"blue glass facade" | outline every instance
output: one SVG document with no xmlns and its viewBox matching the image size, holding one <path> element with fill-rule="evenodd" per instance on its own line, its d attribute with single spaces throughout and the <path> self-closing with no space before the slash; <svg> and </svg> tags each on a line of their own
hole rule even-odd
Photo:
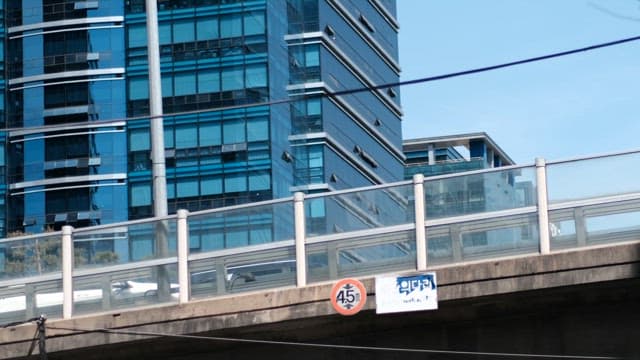
<svg viewBox="0 0 640 360">
<path fill-rule="evenodd" d="M 401 180 L 403 173 L 398 89 L 375 90 L 336 97 L 313 97 L 319 94 L 398 81 L 395 1 L 248 0 L 158 0 L 158 16 L 167 177 L 168 206 L 170 214 L 179 209 L 198 210 L 288 196 L 294 191 L 314 192 Z M 67 225 L 84 226 L 153 216 L 149 128 L 149 91 L 145 8 L 143 0 L 115 1 L 15 0 L 3 6 L 6 29 L 0 27 L 6 80 L 0 79 L 4 104 L 8 106 L 2 117 L 9 130 L 0 134 L 6 150 L 0 166 L 7 169 L 4 184 L 0 184 L 0 198 L 6 199 L 6 232 L 35 233 Z M 222 110 L 218 108 L 284 99 L 305 94 L 303 101 Z"/>
<path fill-rule="evenodd" d="M 288 5 L 289 28 L 287 37 L 290 78 L 288 89 L 291 95 L 307 95 L 305 99 L 291 105 L 292 132 L 291 139 L 296 177 L 294 183 L 297 189 L 307 191 L 329 190 L 376 184 L 402 179 L 403 161 L 400 119 L 399 90 L 394 88 L 368 91 L 333 97 L 313 97 L 313 95 L 397 82 L 399 74 L 397 40 L 398 25 L 395 19 L 395 2 L 368 1 L 331 1 L 289 0 Z"/>
<path fill-rule="evenodd" d="M 165 114 L 201 110 L 205 110 L 195 115 L 167 116 L 164 121 L 169 212 L 174 212 L 178 209 L 198 210 L 272 198 L 270 128 L 274 121 L 269 107 L 265 106 L 223 111 L 205 111 L 226 106 L 268 101 L 274 82 L 270 82 L 268 46 L 270 33 L 267 27 L 267 7 L 265 1 L 219 3 L 210 2 L 159 2 L 159 35 L 161 60 L 163 109 Z M 127 10 L 127 112 L 129 116 L 148 115 L 148 72 L 146 46 L 146 19 L 143 6 L 130 6 Z M 147 119 L 129 122 L 129 162 L 128 177 L 130 185 L 130 218 L 152 217 L 150 145 Z"/>
<path fill-rule="evenodd" d="M 103 124 L 100 120 L 121 119 L 125 116 L 124 43 L 123 4 L 116 2 L 83 2 L 46 0 L 17 0 L 6 3 L 6 67 L 7 83 L 4 93 L 7 98 L 8 110 L 5 118 L 8 126 L 6 150 L 8 161 L 7 223 L 9 232 L 28 233 L 60 228 L 64 224 L 83 226 L 126 220 L 126 122 Z"/>
</svg>

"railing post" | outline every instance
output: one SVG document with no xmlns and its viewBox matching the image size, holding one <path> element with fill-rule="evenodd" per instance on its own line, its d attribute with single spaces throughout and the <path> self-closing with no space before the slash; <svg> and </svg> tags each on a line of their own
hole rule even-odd
<svg viewBox="0 0 640 360">
<path fill-rule="evenodd" d="M 449 230 L 451 242 L 452 252 L 452 257 L 454 262 L 459 262 L 463 260 L 464 254 L 460 225 L 450 225 Z"/>
<path fill-rule="evenodd" d="M 306 261 L 305 238 L 305 222 L 304 199 L 304 195 L 301 191 L 294 193 L 294 219 L 295 239 L 296 261 L 296 268 L 297 286 L 300 287 L 306 286 Z"/>
<path fill-rule="evenodd" d="M 36 295 L 36 290 L 34 284 L 25 284 L 25 302 L 26 308 L 25 310 L 26 318 L 34 318 L 37 312 Z"/>
<path fill-rule="evenodd" d="M 73 263 L 74 259 L 73 244 L 73 236 L 72 238 L 73 227 L 68 225 L 62 226 L 62 279 L 63 301 L 63 318 L 68 319 L 72 317 L 73 311 L 73 300 L 74 302 L 73 293 Z"/>
<path fill-rule="evenodd" d="M 538 220 L 540 241 L 539 245 L 541 254 L 550 254 L 550 240 L 548 208 L 548 195 L 547 188 L 546 165 L 544 158 L 536 158 L 535 162 L 536 168 L 537 197 L 538 209 Z"/>
<path fill-rule="evenodd" d="M 112 296 L 113 298 L 112 290 L 111 277 L 108 273 L 101 276 L 100 280 L 102 292 L 102 310 L 106 311 L 111 310 L 112 306 Z"/>
<path fill-rule="evenodd" d="M 189 282 L 188 259 L 189 244 L 188 227 L 187 216 L 188 218 L 188 211 L 183 209 L 177 210 L 177 248 L 178 270 L 179 296 L 179 303 L 187 303 L 189 300 Z"/>
<path fill-rule="evenodd" d="M 427 247 L 426 240 L 425 217 L 425 205 L 424 182 L 424 176 L 421 174 L 416 174 L 413 176 L 414 192 L 414 202 L 415 224 L 416 245 L 417 259 L 417 271 L 423 271 L 427 269 Z"/>
<path fill-rule="evenodd" d="M 576 238 L 578 246 L 585 246 L 587 243 L 587 237 L 586 224 L 584 214 L 584 208 L 580 207 L 574 209 L 574 219 Z"/>
<path fill-rule="evenodd" d="M 216 278 L 217 294 L 220 295 L 227 293 L 227 274 L 224 262 L 224 259 L 217 259 L 215 265 L 216 274 Z"/>
<path fill-rule="evenodd" d="M 327 245 L 328 265 L 329 275 L 329 279 L 332 280 L 338 279 L 338 251 L 337 246 L 335 242 L 331 242 Z"/>
</svg>

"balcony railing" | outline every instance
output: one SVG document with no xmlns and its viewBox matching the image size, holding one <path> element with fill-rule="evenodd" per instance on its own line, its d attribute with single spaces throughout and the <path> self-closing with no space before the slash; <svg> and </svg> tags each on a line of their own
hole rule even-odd
<svg viewBox="0 0 640 360">
<path fill-rule="evenodd" d="M 65 227 L 61 231 L 0 240 L 0 324 L 24 320 L 45 312 L 52 319 L 159 304 L 185 303 L 191 300 L 289 286 L 303 287 L 307 284 L 354 276 L 369 276 L 382 273 L 421 271 L 473 261 L 527 255 L 535 256 L 587 246 L 640 240 L 640 184 L 637 180 L 640 161 L 640 150 L 623 153 L 547 163 L 539 159 L 535 165 L 503 167 L 427 178 L 418 175 L 411 181 L 312 195 L 297 194 L 289 198 L 189 213 L 181 209 L 176 215 L 80 229 Z"/>
</svg>

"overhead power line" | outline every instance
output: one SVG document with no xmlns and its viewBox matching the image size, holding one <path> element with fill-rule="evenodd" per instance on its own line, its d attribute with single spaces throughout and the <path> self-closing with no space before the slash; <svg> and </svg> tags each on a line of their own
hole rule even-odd
<svg viewBox="0 0 640 360">
<path fill-rule="evenodd" d="M 68 328 L 64 327 L 49 326 L 48 329 L 88 333 L 96 332 L 112 334 L 153 337 L 166 337 L 199 340 L 224 342 L 248 343 L 269 345 L 290 346 L 313 348 L 322 348 L 346 350 L 355 350 L 404 353 L 440 354 L 457 355 L 484 356 L 522 358 L 568 359 L 593 360 L 620 360 L 623 359 L 619 357 L 603 356 L 560 355 L 536 354 L 512 353 L 462 351 L 446 350 L 413 349 L 409 348 L 376 347 L 332 344 L 324 344 L 297 342 L 249 339 L 220 337 L 212 337 L 193 335 L 185 335 L 162 333 L 137 331 L 115 330 L 103 328 L 91 329 Z"/>
<path fill-rule="evenodd" d="M 575 49 L 535 57 L 499 64 L 446 74 L 422 78 L 398 82 L 394 84 L 389 84 L 371 87 L 374 89 L 385 88 L 395 86 L 401 86 L 441 80 L 484 72 L 496 70 L 509 67 L 551 59 L 594 50 L 602 48 L 609 47 L 640 40 L 640 35 L 632 37 Z M 362 89 L 354 89 L 335 92 L 331 94 L 336 96 L 363 91 Z"/>
<path fill-rule="evenodd" d="M 589 2 L 588 5 L 596 9 L 597 10 L 616 18 L 628 21 L 639 22 L 640 22 L 640 17 L 637 17 L 629 16 L 616 12 L 605 7 L 599 5 L 593 2 Z"/>
<path fill-rule="evenodd" d="M 74 122 L 73 125 L 82 125 L 87 124 L 96 125 L 107 125 L 113 123 L 160 118 L 189 115 L 195 115 L 212 112 L 225 111 L 241 109 L 264 106 L 269 106 L 290 103 L 310 98 L 323 97 L 332 97 L 352 94 L 362 92 L 436 81 L 475 74 L 485 72 L 536 62 L 542 61 L 619 45 L 640 40 L 640 36 L 636 36 L 627 38 L 549 54 L 488 66 L 450 73 L 415 79 L 371 86 L 367 86 L 332 92 L 327 92 L 319 94 L 291 94 L 288 98 L 282 99 L 244 104 L 226 106 L 171 113 L 166 113 L 160 116 L 152 116 L 148 115 L 84 122 Z M 41 130 L 54 129 L 59 129 L 61 125 L 43 125 L 45 126 L 25 127 L 5 128 L 4 131 Z"/>
</svg>

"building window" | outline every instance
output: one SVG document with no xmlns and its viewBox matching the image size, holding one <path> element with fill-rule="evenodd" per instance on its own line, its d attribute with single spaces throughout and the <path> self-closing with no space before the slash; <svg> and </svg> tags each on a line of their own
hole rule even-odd
<svg viewBox="0 0 640 360">
<path fill-rule="evenodd" d="M 223 190 L 222 177 L 220 176 L 207 176 L 209 177 L 204 177 L 200 180 L 201 194 L 202 196 L 211 195 L 215 195 L 222 194 Z"/>
<path fill-rule="evenodd" d="M 291 34 L 306 32 L 318 31 L 319 27 L 319 16 L 318 9 L 319 5 L 317 0 L 288 0 L 287 2 L 288 6 L 287 13 L 289 27 L 288 32 Z"/>
<path fill-rule="evenodd" d="M 91 209 L 91 188 L 80 188 L 78 189 L 73 189 L 51 190 L 46 192 L 46 214 L 57 214 L 78 211 L 86 211 Z"/>
<path fill-rule="evenodd" d="M 162 96 L 165 97 L 169 97 L 174 95 L 173 88 L 173 78 L 172 74 L 168 74 L 166 73 L 161 75 L 161 86 Z"/>
<path fill-rule="evenodd" d="M 305 66 L 307 67 L 311 67 L 318 66 L 320 65 L 319 56 L 320 58 L 319 51 L 319 45 L 315 44 L 317 45 L 313 45 L 305 46 L 304 52 L 305 54 Z"/>
<path fill-rule="evenodd" d="M 211 40 L 219 38 L 218 27 L 218 19 L 214 17 L 212 18 L 201 18 L 197 19 L 196 27 L 197 31 L 197 38 L 199 41 L 204 40 Z"/>
<path fill-rule="evenodd" d="M 248 245 L 248 235 L 247 231 L 228 231 L 226 234 L 226 247 L 229 248 L 244 246 Z"/>
<path fill-rule="evenodd" d="M 243 192 L 247 190 L 247 186 L 246 182 L 247 178 L 245 174 L 227 174 L 224 180 L 225 192 L 229 193 L 234 192 Z"/>
<path fill-rule="evenodd" d="M 244 119 L 238 119 L 236 120 L 228 120 L 223 123 L 223 138 L 225 144 L 231 144 L 245 142 L 245 136 Z"/>
<path fill-rule="evenodd" d="M 147 47 L 147 43 L 146 26 L 139 24 L 134 25 L 130 25 L 127 30 L 128 36 L 128 47 L 132 48 L 135 47 Z"/>
<path fill-rule="evenodd" d="M 159 26 L 158 32 L 159 40 L 159 44 L 162 45 L 171 44 L 172 42 L 171 29 L 171 24 L 169 23 L 160 23 Z"/>
<path fill-rule="evenodd" d="M 291 47 L 289 51 L 290 61 L 290 83 L 294 84 L 303 82 L 318 81 L 320 80 L 320 73 L 319 69 L 320 61 L 320 48 L 318 44 L 308 45 Z"/>
<path fill-rule="evenodd" d="M 200 124 L 199 133 L 199 146 L 207 146 L 220 145 L 222 144 L 221 129 L 220 123 L 204 123 Z"/>
<path fill-rule="evenodd" d="M 298 102 L 297 102 L 292 105 L 292 116 L 293 130 L 294 134 L 317 132 L 322 130 L 322 103 L 320 98 L 313 98 Z"/>
<path fill-rule="evenodd" d="M 265 141 L 269 139 L 269 124 L 268 117 L 259 117 L 255 118 L 251 118 L 247 120 L 247 141 Z"/>
<path fill-rule="evenodd" d="M 258 173 L 254 173 L 249 175 L 249 191 L 267 190 L 271 188 L 270 181 L 270 174 L 267 172 L 262 172 Z"/>
<path fill-rule="evenodd" d="M 218 70 L 200 70 L 197 75 L 198 85 L 198 90 L 199 94 L 208 93 L 220 92 L 220 75 Z"/>
<path fill-rule="evenodd" d="M 196 78 L 194 72 L 181 72 L 175 74 L 174 94 L 175 96 L 196 94 Z"/>
<path fill-rule="evenodd" d="M 198 146 L 197 125 L 195 124 L 188 125 L 183 125 L 175 127 L 175 133 L 176 137 L 175 142 L 175 149 L 181 149 L 194 148 Z"/>
<path fill-rule="evenodd" d="M 151 190 L 150 184 L 131 184 L 131 206 L 135 207 L 138 206 L 144 206 L 151 205 L 152 201 Z"/>
<path fill-rule="evenodd" d="M 46 161 L 61 160 L 69 159 L 86 158 L 90 151 L 89 137 L 86 135 L 77 135 L 75 136 L 70 135 L 63 137 L 57 137 L 47 138 L 45 141 L 45 149 L 46 147 L 45 157 Z"/>
<path fill-rule="evenodd" d="M 176 191 L 175 189 L 176 185 L 176 181 L 173 179 L 167 179 L 167 195 L 168 199 L 175 199 L 176 197 Z"/>
<path fill-rule="evenodd" d="M 238 37 L 242 36 L 242 14 L 232 14 L 230 15 L 226 15 L 221 17 L 220 26 L 220 34 L 222 38 L 234 37 Z"/>
<path fill-rule="evenodd" d="M 266 30 L 265 23 L 265 17 L 263 12 L 249 12 L 244 15 L 244 36 L 254 35 L 258 35 L 265 34 Z"/>
<path fill-rule="evenodd" d="M 267 69 L 266 64 L 256 64 L 254 65 L 247 65 L 245 69 L 245 78 L 246 88 L 265 87 L 267 86 Z"/>
<path fill-rule="evenodd" d="M 80 105 L 85 105 L 89 103 L 89 91 L 87 83 L 77 83 L 75 84 L 70 84 L 46 86 L 44 91 L 45 95 L 45 109 L 55 108 Z"/>
<path fill-rule="evenodd" d="M 173 25 L 173 42 L 176 43 L 193 42 L 195 39 L 195 33 L 194 24 L 193 20 L 185 20 L 181 21 L 176 21 Z"/>
<path fill-rule="evenodd" d="M 295 164 L 294 162 L 295 169 L 296 185 L 301 185 L 323 183 L 324 181 L 324 170 L 323 166 L 324 158 L 323 145 L 316 145 L 295 147 Z"/>
<path fill-rule="evenodd" d="M 195 197 L 199 195 L 199 186 L 197 178 L 188 178 L 186 179 L 178 179 L 176 185 L 177 197 L 182 198 Z"/>
<path fill-rule="evenodd" d="M 129 78 L 128 83 L 128 96 L 129 100 L 134 100 L 149 99 L 149 86 L 147 77 L 139 76 L 141 77 L 133 77 Z"/>
<path fill-rule="evenodd" d="M 244 79 L 243 68 L 239 67 L 234 67 L 230 68 L 226 68 L 222 70 L 222 90 L 224 91 L 239 90 L 244 88 Z"/>
</svg>

